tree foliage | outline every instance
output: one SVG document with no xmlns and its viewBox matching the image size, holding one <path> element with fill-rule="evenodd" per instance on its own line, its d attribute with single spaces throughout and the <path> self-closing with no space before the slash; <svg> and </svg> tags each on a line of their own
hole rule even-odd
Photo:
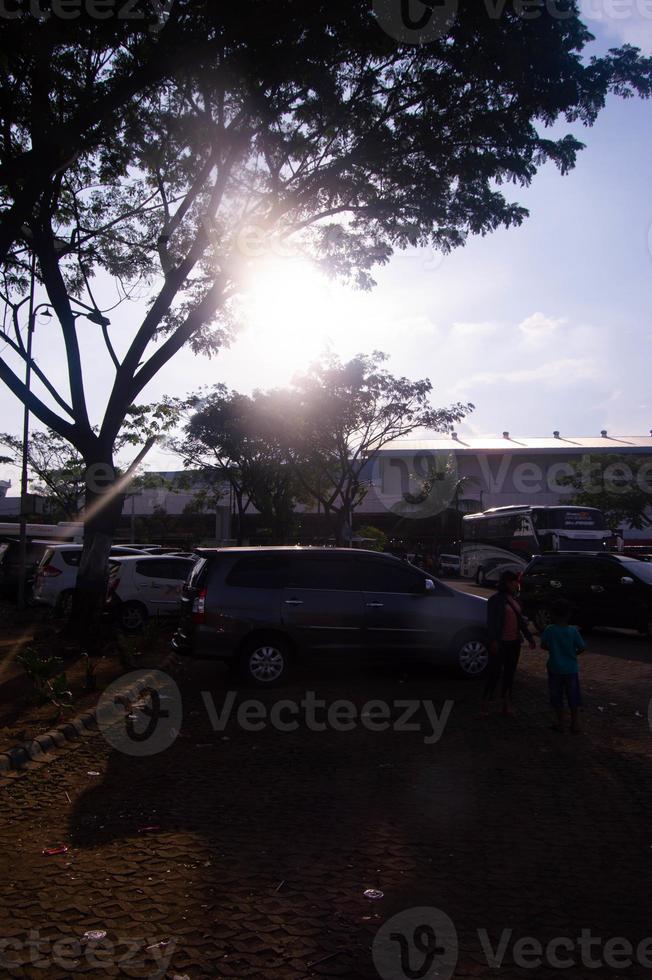
<svg viewBox="0 0 652 980">
<path fill-rule="evenodd" d="M 232 487 L 238 513 L 238 541 L 242 541 L 247 510 L 252 506 L 260 513 L 263 523 L 270 528 L 273 539 L 279 542 L 287 540 L 292 526 L 295 506 L 302 494 L 302 488 L 270 421 L 269 396 L 259 392 L 250 397 L 231 391 L 219 384 L 208 396 L 200 399 L 198 407 L 186 426 L 184 440 L 171 441 L 172 446 L 183 457 L 184 465 L 198 467 L 203 474 L 215 473 Z"/>
<path fill-rule="evenodd" d="M 342 540 L 345 526 L 350 529 L 353 513 L 369 491 L 372 467 L 380 449 L 420 428 L 437 431 L 447 430 L 473 409 L 473 405 L 457 403 L 446 408 L 435 408 L 430 404 L 431 382 L 427 379 L 414 381 L 393 375 L 383 366 L 388 357 L 382 352 L 376 351 L 368 355 L 360 354 L 347 363 L 331 353 L 312 365 L 306 374 L 295 378 L 289 389 L 276 391 L 270 398 L 270 420 L 308 493 L 324 507 L 326 513 L 335 515 L 338 540 Z"/>
<path fill-rule="evenodd" d="M 51 515 L 58 519 L 71 521 L 77 517 L 83 498 L 85 486 L 85 464 L 79 453 L 64 439 L 56 433 L 49 430 L 32 432 L 28 448 L 28 478 L 31 491 L 49 498 Z M 0 457 L 0 461 L 21 468 L 23 443 L 21 439 L 9 433 L 0 433 L 0 446 L 9 452 L 8 456 Z"/>
<path fill-rule="evenodd" d="M 622 454 L 592 454 L 572 463 L 573 473 L 559 478 L 560 484 L 573 489 L 568 502 L 581 506 L 598 508 L 603 511 L 610 526 L 616 528 L 623 526 L 640 530 L 652 527 L 652 465 L 649 458 Z"/>
</svg>

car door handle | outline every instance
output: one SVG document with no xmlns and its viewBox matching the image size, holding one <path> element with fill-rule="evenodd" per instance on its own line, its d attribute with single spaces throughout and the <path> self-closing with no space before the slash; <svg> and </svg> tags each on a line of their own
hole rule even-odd
<svg viewBox="0 0 652 980">
<path fill-rule="evenodd" d="M 369 602 L 365 605 L 369 608 L 381 608 L 385 605 L 384 604 L 380 602 Z"/>
<path fill-rule="evenodd" d="M 560 581 L 556 580 L 550 580 L 550 586 L 557 589 L 562 587 L 562 583 Z"/>
<path fill-rule="evenodd" d="M 596 584 L 590 586 L 592 592 L 597 593 L 601 593 L 605 591 L 604 587 L 600 585 Z"/>
<path fill-rule="evenodd" d="M 289 600 L 284 600 L 284 603 L 291 606 L 298 606 L 303 604 L 303 600 L 293 599 L 287 599 Z"/>
</svg>

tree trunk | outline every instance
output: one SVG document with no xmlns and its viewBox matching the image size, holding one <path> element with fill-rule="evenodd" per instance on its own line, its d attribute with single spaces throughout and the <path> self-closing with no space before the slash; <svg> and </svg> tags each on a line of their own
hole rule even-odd
<svg viewBox="0 0 652 980">
<path fill-rule="evenodd" d="M 84 649 L 90 651 L 99 646 L 102 618 L 106 602 L 109 553 L 123 508 L 124 492 L 116 492 L 116 475 L 110 455 L 105 461 L 95 460 L 87 466 L 84 518 L 84 541 L 73 601 L 70 624 L 72 634 Z"/>
<path fill-rule="evenodd" d="M 237 531 L 237 546 L 241 546 L 243 545 L 245 525 L 245 509 L 243 505 L 243 494 L 236 492 L 235 496 L 238 514 Z"/>
</svg>

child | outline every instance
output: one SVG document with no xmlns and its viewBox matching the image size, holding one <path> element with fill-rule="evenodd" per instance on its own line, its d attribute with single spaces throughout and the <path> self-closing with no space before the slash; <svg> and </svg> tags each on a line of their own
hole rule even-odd
<svg viewBox="0 0 652 980">
<path fill-rule="evenodd" d="M 584 642 L 577 628 L 569 625 L 570 605 L 565 599 L 558 599 L 552 606 L 552 624 L 546 627 L 541 635 L 540 646 L 549 653 L 547 665 L 551 705 L 555 710 L 557 724 L 553 726 L 555 731 L 564 732 L 564 694 L 568 702 L 571 716 L 571 732 L 581 733 L 578 721 L 578 711 L 581 704 L 577 655 L 586 649 Z"/>
</svg>

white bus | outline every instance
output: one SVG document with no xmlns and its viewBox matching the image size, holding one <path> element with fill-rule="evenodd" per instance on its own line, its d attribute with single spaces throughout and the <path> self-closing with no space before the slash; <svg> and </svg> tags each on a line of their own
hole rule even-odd
<svg viewBox="0 0 652 980">
<path fill-rule="evenodd" d="M 480 579 L 490 567 L 494 572 L 503 560 L 506 568 L 524 568 L 534 555 L 552 551 L 604 551 L 613 533 L 608 527 L 603 513 L 599 509 L 574 506 L 526 506 L 495 507 L 482 513 L 463 516 L 462 524 L 461 576 Z"/>
</svg>

